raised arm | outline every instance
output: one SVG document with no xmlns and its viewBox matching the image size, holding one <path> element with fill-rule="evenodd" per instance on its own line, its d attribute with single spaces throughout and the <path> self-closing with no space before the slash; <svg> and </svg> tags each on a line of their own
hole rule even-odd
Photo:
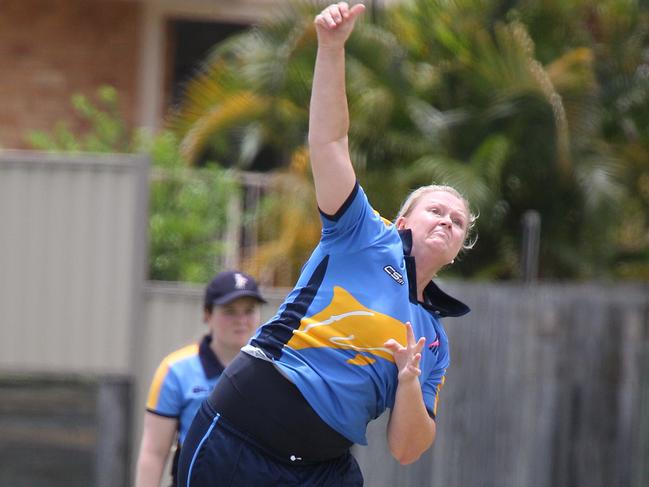
<svg viewBox="0 0 649 487">
<path fill-rule="evenodd" d="M 353 30 L 356 19 L 365 9 L 364 5 L 359 4 L 349 7 L 345 1 L 327 6 L 314 20 L 318 41 L 318 47 L 315 66 L 310 107 L 309 132 L 309 149 L 318 206 L 326 214 L 332 215 L 337 212 L 351 192 L 356 180 L 349 153 L 348 142 L 349 115 L 345 87 L 345 44 Z"/>
</svg>

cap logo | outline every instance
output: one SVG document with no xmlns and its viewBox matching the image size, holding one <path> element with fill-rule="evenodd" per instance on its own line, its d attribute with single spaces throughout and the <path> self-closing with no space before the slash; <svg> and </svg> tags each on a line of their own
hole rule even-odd
<svg viewBox="0 0 649 487">
<path fill-rule="evenodd" d="M 235 288 L 238 289 L 245 289 L 248 282 L 248 278 L 247 278 L 241 274 L 237 273 L 234 274 L 235 284 Z"/>
</svg>

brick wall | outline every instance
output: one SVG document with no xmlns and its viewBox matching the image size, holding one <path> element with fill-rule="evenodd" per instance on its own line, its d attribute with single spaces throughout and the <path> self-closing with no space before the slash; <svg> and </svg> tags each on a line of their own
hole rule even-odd
<svg viewBox="0 0 649 487">
<path fill-rule="evenodd" d="M 109 84 L 117 88 L 121 98 L 122 110 L 129 124 L 135 122 L 138 51 L 138 29 L 141 6 L 136 2 L 101 0 L 0 0 L 0 148 L 27 148 L 23 135 L 30 130 L 50 130 L 59 120 L 65 120 L 78 131 L 81 126 L 79 120 L 75 120 L 70 103 L 70 96 L 79 93 L 93 96 L 100 84 Z"/>
</svg>

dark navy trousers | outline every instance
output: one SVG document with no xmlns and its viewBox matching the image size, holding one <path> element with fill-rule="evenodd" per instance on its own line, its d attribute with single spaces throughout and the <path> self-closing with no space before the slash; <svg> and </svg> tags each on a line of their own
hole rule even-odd
<svg viewBox="0 0 649 487">
<path fill-rule="evenodd" d="M 356 461 L 349 451 L 340 457 L 322 462 L 301 465 L 298 458 L 292 463 L 278 457 L 258 444 L 255 440 L 232 426 L 213 409 L 209 402 L 205 400 L 194 419 L 182 446 L 178 468 L 178 487 L 351 487 L 362 487 L 363 477 Z"/>
</svg>

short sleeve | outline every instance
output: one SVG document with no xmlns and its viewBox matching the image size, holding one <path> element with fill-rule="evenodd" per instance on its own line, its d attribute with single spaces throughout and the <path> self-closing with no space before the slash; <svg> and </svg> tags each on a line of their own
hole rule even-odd
<svg viewBox="0 0 649 487">
<path fill-rule="evenodd" d="M 322 232 L 320 244 L 328 251 L 339 253 L 350 253 L 370 246 L 381 238 L 392 224 L 383 218 L 372 208 L 362 187 L 357 183 L 350 195 L 340 209 L 335 215 L 326 215 L 321 212 Z"/>
<path fill-rule="evenodd" d="M 435 366 L 422 385 L 422 390 L 423 398 L 426 408 L 433 419 L 437 417 L 437 412 L 440 392 L 445 383 L 446 377 L 446 371 L 449 365 L 449 358 L 446 346 L 440 350 L 440 356 L 439 356 Z"/>
<path fill-rule="evenodd" d="M 428 387 L 423 388 L 423 397 L 426 408 L 432 418 L 435 419 L 437 415 L 437 410 L 439 398 L 439 394 L 445 382 L 446 378 L 444 369 L 442 374 L 436 377 L 435 381 L 427 381 L 426 385 L 431 385 Z"/>
<path fill-rule="evenodd" d="M 150 387 L 146 405 L 147 411 L 160 415 L 170 417 L 180 417 L 182 406 L 182 390 L 179 379 L 167 362 L 163 361 L 156 371 Z"/>
</svg>

